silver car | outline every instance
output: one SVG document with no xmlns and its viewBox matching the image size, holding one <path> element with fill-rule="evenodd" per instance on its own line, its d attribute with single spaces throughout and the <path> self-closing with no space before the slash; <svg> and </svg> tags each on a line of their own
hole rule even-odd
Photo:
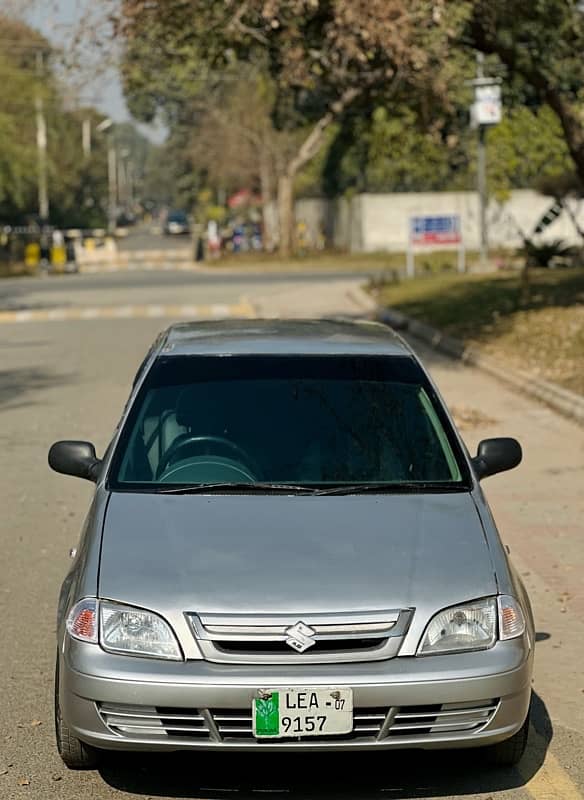
<svg viewBox="0 0 584 800">
<path fill-rule="evenodd" d="M 63 584 L 59 603 L 55 702 L 57 743 L 63 761 L 71 768 L 93 767 L 106 750 L 340 750 L 485 747 L 497 764 L 514 764 L 524 752 L 528 732 L 534 638 L 532 613 L 526 592 L 505 551 L 478 480 L 520 464 L 521 448 L 513 438 L 485 439 L 471 459 L 432 381 L 406 343 L 385 326 L 361 321 L 227 321 L 175 325 L 159 336 L 140 368 L 120 423 L 102 460 L 88 442 L 56 442 L 48 455 L 53 470 L 95 481 L 95 493 L 73 565 Z"/>
</svg>

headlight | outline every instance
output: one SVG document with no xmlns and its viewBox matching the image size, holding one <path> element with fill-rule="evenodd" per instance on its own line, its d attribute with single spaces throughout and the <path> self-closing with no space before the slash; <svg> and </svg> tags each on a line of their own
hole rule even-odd
<svg viewBox="0 0 584 800">
<path fill-rule="evenodd" d="M 182 654 L 174 634 L 168 623 L 154 613 L 133 607 L 100 600 L 100 644 L 106 651 L 176 660 L 182 660 Z"/>
<path fill-rule="evenodd" d="M 497 637 L 497 605 L 496 598 L 485 598 L 441 611 L 430 621 L 418 650 L 418 655 L 426 655 L 488 649 L 494 645 Z"/>
</svg>

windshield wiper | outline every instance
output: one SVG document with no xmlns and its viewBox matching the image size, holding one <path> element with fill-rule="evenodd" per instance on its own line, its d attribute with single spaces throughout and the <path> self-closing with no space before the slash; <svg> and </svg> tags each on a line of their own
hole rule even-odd
<svg viewBox="0 0 584 800">
<path fill-rule="evenodd" d="M 379 482 L 350 485 L 339 485 L 329 488 L 316 490 L 314 494 L 319 496 L 328 495 L 348 495 L 370 493 L 388 493 L 392 494 L 407 493 L 442 492 L 451 492 L 455 491 L 468 490 L 463 484 L 451 482 L 399 482 L 393 483 Z"/>
<path fill-rule="evenodd" d="M 211 483 L 187 484 L 166 489 L 157 489 L 157 493 L 164 494 L 200 494 L 219 492 L 228 492 L 233 491 L 239 493 L 264 493 L 313 494 L 314 490 L 308 486 L 303 485 L 268 483 L 223 482 L 219 483 Z"/>
</svg>

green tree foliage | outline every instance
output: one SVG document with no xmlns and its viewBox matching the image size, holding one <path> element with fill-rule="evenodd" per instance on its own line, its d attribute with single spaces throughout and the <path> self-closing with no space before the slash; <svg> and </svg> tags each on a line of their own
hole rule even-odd
<svg viewBox="0 0 584 800">
<path fill-rule="evenodd" d="M 35 71 L 37 51 L 46 52 L 50 47 L 45 39 L 22 23 L 0 15 L 0 27 L 2 31 L 2 49 L 0 53 L 0 80 L 2 87 L 2 102 L 0 108 L 0 218 L 10 222 L 24 210 L 31 209 L 36 189 L 36 132 L 34 112 L 34 99 L 37 86 Z"/>
<path fill-rule="evenodd" d="M 281 250 L 286 253 L 290 244 L 294 179 L 319 152 L 328 138 L 328 130 L 349 110 L 368 103 L 374 95 L 390 96 L 405 87 L 427 95 L 440 92 L 439 71 L 445 39 L 435 12 L 435 3 L 428 0 L 249 0 L 228 0 L 221 4 L 203 0 L 123 0 L 117 28 L 125 43 L 124 77 L 132 109 L 149 119 L 160 109 L 171 122 L 188 120 L 189 102 L 195 92 L 207 94 L 217 77 L 236 64 L 249 64 L 256 69 L 267 72 L 275 88 L 271 117 L 276 130 L 304 132 L 295 150 L 281 167 L 277 180 Z"/>
<path fill-rule="evenodd" d="M 165 143 L 156 147 L 151 145 L 145 165 L 142 196 L 145 203 L 150 206 L 192 210 L 196 203 L 197 195 L 206 178 L 200 169 L 194 165 L 189 153 L 191 142 L 189 132 L 183 128 L 175 128 Z"/>
<path fill-rule="evenodd" d="M 95 128 L 104 117 L 91 107 L 72 111 L 65 103 L 63 89 L 54 66 L 55 54 L 48 41 L 37 32 L 22 22 L 0 15 L 2 50 L 0 54 L 0 83 L 2 87 L 2 101 L 0 105 L 0 223 L 23 224 L 36 218 L 38 211 L 38 158 L 35 101 L 41 98 L 47 129 L 47 167 L 51 224 L 64 227 L 100 227 L 105 224 L 108 192 L 106 138 L 95 134 Z M 149 144 L 130 126 L 121 125 L 115 131 L 120 149 L 130 149 L 136 166 L 136 181 L 140 183 Z M 85 119 L 90 119 L 93 131 L 91 154 L 87 158 L 82 151 L 82 124 Z"/>
<path fill-rule="evenodd" d="M 469 135 L 465 124 L 455 134 L 451 126 L 449 134 L 443 135 L 438 126 L 428 130 L 421 127 L 419 118 L 415 111 L 402 103 L 390 110 L 386 107 L 377 107 L 369 117 L 352 119 L 349 125 L 342 128 L 329 149 L 323 172 L 324 192 L 333 196 L 346 191 L 387 192 L 427 191 L 454 188 L 468 188 L 469 172 Z"/>
<path fill-rule="evenodd" d="M 584 97 L 584 8 L 578 0 L 464 0 L 455 0 L 448 7 L 458 12 L 456 23 L 460 24 L 461 11 L 465 21 L 455 35 L 454 40 L 497 56 L 506 71 L 505 78 L 512 84 L 519 82 L 528 87 L 537 102 L 547 104 L 558 118 L 566 144 L 582 183 L 584 183 L 584 120 L 581 109 Z"/>
<path fill-rule="evenodd" d="M 487 72 L 503 78 L 504 122 L 488 131 L 489 190 L 502 200 L 512 188 L 539 187 L 543 178 L 562 183 L 572 164 L 584 176 L 584 129 L 581 109 L 584 98 L 584 14 L 577 0 L 317 0 L 123 0 L 117 30 L 124 43 L 124 80 L 131 108 L 145 120 L 160 113 L 188 153 L 193 185 L 234 186 L 238 181 L 259 182 L 259 158 L 247 134 L 289 134 L 289 140 L 271 139 L 275 157 L 270 181 L 278 190 L 281 220 L 289 213 L 293 184 L 300 193 L 337 195 L 344 192 L 473 189 L 475 185 L 476 133 L 469 129 L 468 111 L 473 95 L 468 82 L 475 75 L 475 47 L 486 53 Z M 266 105 L 254 98 L 254 73 L 267 82 L 272 92 Z M 175 146 L 176 163 L 187 164 Z"/>
<path fill-rule="evenodd" d="M 538 109 L 533 110 L 524 106 L 508 110 L 500 124 L 492 128 L 488 133 L 488 150 L 490 157 L 488 163 L 489 190 L 501 199 L 505 199 L 511 189 L 543 186 L 542 180 L 555 179 L 565 175 L 573 165 L 558 118 L 548 106 L 544 105 Z"/>
</svg>

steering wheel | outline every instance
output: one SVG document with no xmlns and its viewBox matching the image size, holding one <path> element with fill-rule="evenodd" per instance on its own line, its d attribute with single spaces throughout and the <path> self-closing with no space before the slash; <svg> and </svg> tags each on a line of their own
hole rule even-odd
<svg viewBox="0 0 584 800">
<path fill-rule="evenodd" d="M 229 451 L 237 457 L 237 460 L 242 462 L 252 470 L 257 475 L 259 471 L 257 464 L 251 458 L 240 446 L 223 437 L 211 435 L 191 435 L 171 445 L 162 458 L 157 471 L 158 477 L 162 474 L 171 461 L 177 461 L 177 455 L 184 450 L 196 450 L 203 449 L 211 445 L 218 446 Z"/>
</svg>

